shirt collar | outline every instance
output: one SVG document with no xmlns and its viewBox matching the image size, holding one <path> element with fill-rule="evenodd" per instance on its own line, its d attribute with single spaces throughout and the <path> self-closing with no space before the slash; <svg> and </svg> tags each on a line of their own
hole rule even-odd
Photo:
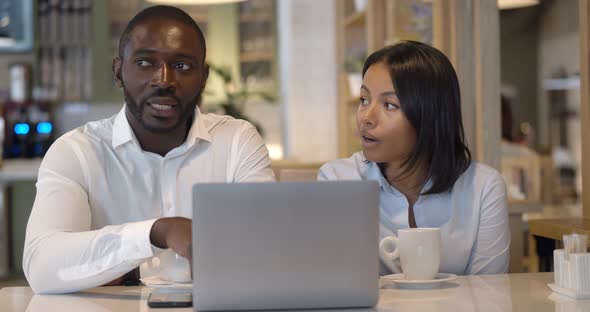
<svg viewBox="0 0 590 312">
<path fill-rule="evenodd" d="M 194 113 L 193 118 L 193 122 L 189 131 L 186 142 L 190 147 L 195 144 L 198 138 L 204 140 L 208 142 L 212 142 L 212 138 L 210 135 L 209 130 L 206 126 L 204 122 L 203 115 L 200 111 L 199 107 L 197 106 Z"/>
<path fill-rule="evenodd" d="M 378 182 L 381 190 L 390 190 L 394 195 L 399 196 L 403 196 L 403 194 L 394 187 L 387 181 L 377 163 L 372 161 L 368 161 L 361 152 L 362 157 L 362 161 L 367 164 L 367 175 L 368 179 L 373 180 Z M 422 193 L 429 189 L 432 184 L 432 180 L 428 179 L 422 188 L 420 193 Z"/>
<path fill-rule="evenodd" d="M 128 142 L 137 141 L 132 129 L 127 119 L 125 111 L 126 109 L 126 105 L 124 105 L 115 118 L 112 136 L 112 146 L 115 148 Z M 196 142 L 198 138 L 209 142 L 213 141 L 204 123 L 203 117 L 198 107 L 196 106 L 192 124 L 186 139 L 185 143 L 191 148 Z"/>
<path fill-rule="evenodd" d="M 401 193 L 394 188 L 390 184 L 383 175 L 377 163 L 367 160 L 361 152 L 362 160 L 367 166 L 367 170 L 366 175 L 369 180 L 377 181 L 379 185 L 381 190 L 389 190 L 396 195 L 401 195 Z"/>
</svg>

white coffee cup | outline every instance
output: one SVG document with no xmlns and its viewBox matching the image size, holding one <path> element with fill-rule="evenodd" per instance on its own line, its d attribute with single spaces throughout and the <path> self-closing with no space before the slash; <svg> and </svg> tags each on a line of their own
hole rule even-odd
<svg viewBox="0 0 590 312">
<path fill-rule="evenodd" d="M 398 237 L 394 236 L 390 236 L 383 238 L 380 242 L 380 254 L 383 260 L 389 266 L 395 271 L 396 265 L 395 260 L 400 257 L 401 263 L 401 270 L 406 280 L 431 280 L 435 278 L 439 270 L 440 262 L 440 249 L 441 241 L 439 228 L 411 228 L 398 230 Z"/>
<path fill-rule="evenodd" d="M 188 260 L 171 250 L 167 250 L 158 255 L 160 261 L 159 265 L 160 269 L 160 276 L 164 279 L 171 282 L 189 282 L 193 279 L 191 277 L 190 266 Z"/>
</svg>

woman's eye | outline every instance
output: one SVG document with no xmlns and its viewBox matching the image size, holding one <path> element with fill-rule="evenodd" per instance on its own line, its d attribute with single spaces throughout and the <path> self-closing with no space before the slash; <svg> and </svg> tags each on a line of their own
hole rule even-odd
<svg viewBox="0 0 590 312">
<path fill-rule="evenodd" d="M 399 109 L 399 106 L 395 104 L 391 103 L 386 103 L 386 107 L 388 110 L 392 110 Z"/>
<path fill-rule="evenodd" d="M 360 100 L 359 104 L 360 103 L 362 105 L 368 105 L 369 103 L 368 99 L 367 99 L 363 97 L 361 97 Z"/>
<path fill-rule="evenodd" d="M 143 67 L 147 67 L 152 65 L 152 63 L 148 61 L 144 60 L 137 60 L 136 63 L 138 66 Z"/>
<path fill-rule="evenodd" d="M 177 63 L 176 65 L 175 63 L 175 68 L 179 70 L 184 71 L 188 70 L 192 68 L 190 64 L 184 63 Z"/>
</svg>

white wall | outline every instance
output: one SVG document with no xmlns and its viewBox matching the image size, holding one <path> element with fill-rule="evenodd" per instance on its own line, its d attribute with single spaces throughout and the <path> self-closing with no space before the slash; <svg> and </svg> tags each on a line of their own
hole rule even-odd
<svg viewBox="0 0 590 312">
<path fill-rule="evenodd" d="M 335 0 L 282 0 L 277 2 L 278 7 L 279 47 L 279 67 L 281 83 L 281 97 L 284 145 L 286 158 L 304 161 L 326 161 L 337 157 L 337 66 L 335 58 L 336 52 L 336 25 Z"/>
<path fill-rule="evenodd" d="M 263 139 L 269 150 L 271 158 L 280 155 L 283 147 L 283 137 L 282 133 L 283 131 L 281 123 L 281 108 L 278 101 L 274 103 L 252 102 L 245 105 L 245 114 L 260 124 L 263 130 Z"/>
</svg>

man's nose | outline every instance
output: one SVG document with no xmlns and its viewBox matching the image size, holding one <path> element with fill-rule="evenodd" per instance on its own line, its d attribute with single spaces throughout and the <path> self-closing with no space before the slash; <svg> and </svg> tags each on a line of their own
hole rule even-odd
<svg viewBox="0 0 590 312">
<path fill-rule="evenodd" d="M 172 88 L 176 88 L 177 84 L 174 71 L 168 64 L 163 64 L 160 68 L 155 74 L 153 82 L 153 86 L 164 89 Z"/>
</svg>

